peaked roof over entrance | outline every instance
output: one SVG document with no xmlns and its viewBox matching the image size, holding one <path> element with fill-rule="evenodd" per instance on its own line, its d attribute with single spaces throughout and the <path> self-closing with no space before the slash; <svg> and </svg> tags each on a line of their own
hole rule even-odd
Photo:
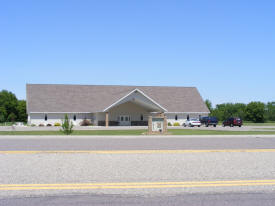
<svg viewBox="0 0 275 206">
<path fill-rule="evenodd" d="M 167 112 L 167 110 L 156 102 L 141 91 L 139 89 L 135 89 L 128 94 L 117 101 L 116 102 L 105 109 L 104 108 L 104 112 L 105 112 L 116 106 L 117 106 L 126 102 L 131 102 L 135 104 L 137 104 L 143 107 L 147 108 L 152 111 L 161 112 Z"/>
<path fill-rule="evenodd" d="M 67 113 L 72 112 L 102 112 L 115 103 L 132 92 L 137 89 L 152 101 L 166 112 L 178 112 L 176 113 L 184 112 L 209 112 L 209 111 L 199 93 L 195 87 L 174 87 L 152 86 L 120 86 L 76 85 L 45 84 L 44 84 L 26 84 L 27 107 L 28 113 L 33 113 L 37 112 L 46 113 L 54 112 L 58 113 L 62 112 Z"/>
</svg>

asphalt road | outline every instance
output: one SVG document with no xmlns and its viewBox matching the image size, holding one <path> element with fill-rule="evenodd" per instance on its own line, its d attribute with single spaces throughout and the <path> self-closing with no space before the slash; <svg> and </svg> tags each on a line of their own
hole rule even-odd
<svg viewBox="0 0 275 206">
<path fill-rule="evenodd" d="M 56 205 L 61 206 L 91 206 L 89 205 L 98 206 L 119 206 L 124 205 L 141 206 L 174 206 L 178 205 L 183 206 L 240 206 L 274 206 L 275 199 L 275 195 L 272 193 L 249 193 L 247 194 L 243 193 L 233 194 L 228 193 L 224 194 L 193 194 L 189 195 L 151 196 L 136 196 L 130 195 L 126 196 L 120 195 L 79 195 L 57 196 L 42 197 L 18 198 L 10 198 L 0 199 L 0 206 L 35 206 L 39 205 L 48 206 L 52 206 Z"/>
<path fill-rule="evenodd" d="M 235 136 L 234 138 L 230 137 L 217 136 L 213 137 L 188 137 L 184 136 L 180 137 L 175 137 L 171 136 L 167 137 L 140 137 L 132 138 L 122 137 L 124 138 L 103 136 L 98 137 L 84 138 L 81 136 L 67 137 L 69 138 L 59 137 L 53 137 L 49 138 L 45 137 L 31 137 L 31 138 L 19 136 L 2 136 L 0 139 L 0 151 L 11 150 L 43 150 L 41 151 L 50 150 L 170 150 L 193 149 L 262 149 L 275 148 L 275 137 L 267 137 L 259 135 L 255 137 L 248 136 L 244 137 Z"/>
<path fill-rule="evenodd" d="M 1 136 L 0 141 L 0 205 L 10 206 L 21 205 L 105 205 L 215 205 L 262 205 L 275 205 L 275 137 L 260 136 L 254 137 L 248 136 L 225 138 L 221 136 L 209 137 L 152 137 L 148 138 L 118 137 L 75 137 L 68 139 L 64 137 L 5 137 Z M 105 151 L 99 154 L 95 151 Z"/>
</svg>

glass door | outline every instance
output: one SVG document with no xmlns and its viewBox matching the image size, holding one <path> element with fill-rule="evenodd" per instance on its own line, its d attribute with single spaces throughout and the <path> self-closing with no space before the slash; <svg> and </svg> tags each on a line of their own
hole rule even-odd
<svg viewBox="0 0 275 206">
<path fill-rule="evenodd" d="M 130 126 L 131 124 L 130 116 L 128 115 L 120 115 L 119 118 L 119 125 L 122 126 Z"/>
</svg>

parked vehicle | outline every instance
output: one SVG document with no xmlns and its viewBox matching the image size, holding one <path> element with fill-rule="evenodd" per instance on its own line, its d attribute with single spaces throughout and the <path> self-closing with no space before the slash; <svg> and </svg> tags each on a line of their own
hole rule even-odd
<svg viewBox="0 0 275 206">
<path fill-rule="evenodd" d="M 237 118 L 239 117 L 235 118 L 231 117 L 232 118 L 229 118 L 223 122 L 223 127 L 228 126 L 232 127 L 237 126 L 241 127 L 243 123 L 242 122 L 241 118 Z"/>
<path fill-rule="evenodd" d="M 193 118 L 193 119 L 186 120 L 186 122 L 184 122 L 183 126 L 186 127 L 187 126 L 192 127 L 196 126 L 200 127 L 201 125 L 201 123 L 199 119 L 197 119 Z"/>
<path fill-rule="evenodd" d="M 206 116 L 208 117 L 202 117 L 200 120 L 202 125 L 205 125 L 207 128 L 209 125 L 213 125 L 215 128 L 218 123 L 218 119 L 215 117 L 210 117 Z"/>
</svg>

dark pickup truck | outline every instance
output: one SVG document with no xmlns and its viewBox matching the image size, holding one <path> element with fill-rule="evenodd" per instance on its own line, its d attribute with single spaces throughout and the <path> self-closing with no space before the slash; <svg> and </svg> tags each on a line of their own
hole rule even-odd
<svg viewBox="0 0 275 206">
<path fill-rule="evenodd" d="M 218 119 L 215 117 L 202 117 L 200 120 L 202 125 L 205 125 L 207 128 L 209 125 L 213 125 L 215 128 L 218 123 Z"/>
</svg>

